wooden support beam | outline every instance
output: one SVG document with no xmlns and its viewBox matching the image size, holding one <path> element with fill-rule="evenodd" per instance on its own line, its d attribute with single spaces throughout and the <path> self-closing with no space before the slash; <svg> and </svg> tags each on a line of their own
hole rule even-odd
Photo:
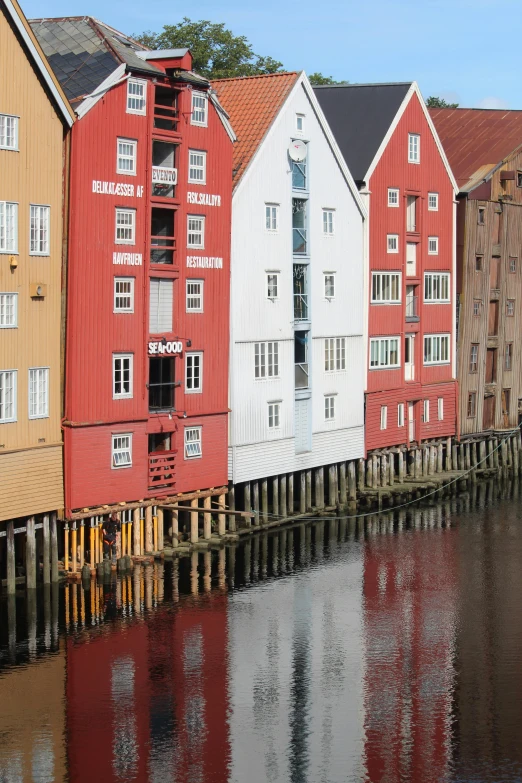
<svg viewBox="0 0 522 783">
<path fill-rule="evenodd" d="M 50 539 L 49 516 L 50 515 L 46 514 L 43 517 L 43 526 L 42 530 L 43 534 L 43 580 L 44 584 L 50 584 L 51 579 L 50 566 Z"/>
<path fill-rule="evenodd" d="M 289 516 L 293 516 L 294 512 L 294 473 L 290 473 L 287 478 L 287 512 Z"/>
<path fill-rule="evenodd" d="M 190 504 L 192 509 L 190 513 L 190 543 L 197 543 L 199 538 L 198 523 L 198 498 L 193 498 Z"/>
<path fill-rule="evenodd" d="M 287 514 L 287 479 L 286 474 L 280 475 L 280 508 L 279 513 L 282 518 L 286 518 Z"/>
<path fill-rule="evenodd" d="M 72 573 L 76 573 L 77 569 L 77 523 L 75 519 L 72 523 L 71 538 L 71 550 L 72 548 L 71 557 L 71 569 Z"/>
<path fill-rule="evenodd" d="M 254 481 L 252 485 L 253 495 L 254 522 L 255 526 L 259 525 L 260 520 L 259 511 L 260 507 L 259 502 L 259 485 L 258 481 Z"/>
<path fill-rule="evenodd" d="M 350 502 L 356 501 L 357 493 L 356 463 L 353 461 L 348 462 L 348 498 Z"/>
<path fill-rule="evenodd" d="M 184 493 L 159 499 L 155 498 L 133 502 L 115 504 L 87 509 L 72 513 L 68 519 L 70 520 L 87 518 L 93 515 L 97 516 L 110 514 L 113 510 L 119 513 L 125 510 L 134 510 L 137 508 L 145 508 L 160 505 L 167 505 L 170 503 L 183 502 L 187 502 L 195 498 L 201 498 L 209 495 L 212 497 L 229 492 L 228 486 L 216 488 L 188 493 Z"/>
<path fill-rule="evenodd" d="M 133 549 L 132 553 L 135 557 L 141 555 L 140 540 L 140 508 L 133 509 Z"/>
<path fill-rule="evenodd" d="M 57 523 L 57 516 L 56 512 L 52 512 L 50 516 L 50 527 L 51 549 L 51 582 L 54 583 L 58 582 L 58 546 Z"/>
<path fill-rule="evenodd" d="M 173 508 L 171 511 L 171 526 L 172 536 L 171 543 L 173 548 L 177 548 L 179 544 L 179 513 L 177 508 Z M 225 496 L 220 496 L 220 498 L 223 498 L 223 505 Z"/>
<path fill-rule="evenodd" d="M 80 570 L 83 566 L 85 561 L 85 555 L 84 557 L 85 549 L 85 524 L 84 520 L 80 520 L 80 543 L 79 560 L 79 564 Z"/>
<path fill-rule="evenodd" d="M 306 471 L 302 470 L 300 473 L 300 485 L 299 506 L 299 510 L 301 514 L 305 514 L 307 509 L 306 498 Z"/>
<path fill-rule="evenodd" d="M 345 505 L 347 501 L 347 485 L 346 466 L 346 462 L 343 461 L 339 467 L 339 501 L 341 505 Z"/>
<path fill-rule="evenodd" d="M 228 500 L 229 510 L 231 511 L 235 510 L 235 488 L 233 484 L 228 491 Z M 234 515 L 229 513 L 228 524 L 230 532 L 236 532 L 236 521 Z"/>
<path fill-rule="evenodd" d="M 153 552 L 153 530 L 152 509 L 152 505 L 145 506 L 145 541 L 144 543 L 145 553 L 149 553 Z"/>
<path fill-rule="evenodd" d="M 312 470 L 308 469 L 306 472 L 306 511 L 312 511 Z"/>
<path fill-rule="evenodd" d="M 264 524 L 268 521 L 268 481 L 266 478 L 261 481 L 261 510 Z"/>
<path fill-rule="evenodd" d="M 218 533 L 221 537 L 226 534 L 226 514 L 220 511 L 218 515 Z M 218 499 L 219 507 L 223 509 L 225 508 L 225 494 L 221 494 Z M 177 517 L 177 512 L 174 512 L 176 515 Z"/>
<path fill-rule="evenodd" d="M 15 552 L 14 521 L 7 521 L 7 592 L 14 595 L 16 586 Z"/>
<path fill-rule="evenodd" d="M 157 541 L 158 551 L 162 552 L 164 549 L 164 513 L 162 507 L 157 507 Z"/>
<path fill-rule="evenodd" d="M 211 497 L 207 495 L 204 499 L 203 529 L 203 536 L 205 540 L 210 540 L 211 536 Z"/>
<path fill-rule="evenodd" d="M 33 516 L 27 518 L 26 525 L 26 583 L 27 589 L 32 589 L 36 588 L 36 551 L 35 528 L 35 520 Z"/>
</svg>

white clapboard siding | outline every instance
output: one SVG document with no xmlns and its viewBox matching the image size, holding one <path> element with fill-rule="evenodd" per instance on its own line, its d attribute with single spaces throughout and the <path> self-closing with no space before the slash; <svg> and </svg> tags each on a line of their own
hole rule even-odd
<svg viewBox="0 0 522 783">
<path fill-rule="evenodd" d="M 311 446 L 310 413 L 310 399 L 301 399 L 295 401 L 295 452 L 298 454 L 309 451 Z"/>
<path fill-rule="evenodd" d="M 152 278 L 150 281 L 150 305 L 149 328 L 150 334 L 159 334 L 172 332 L 173 316 L 173 280 Z"/>
</svg>

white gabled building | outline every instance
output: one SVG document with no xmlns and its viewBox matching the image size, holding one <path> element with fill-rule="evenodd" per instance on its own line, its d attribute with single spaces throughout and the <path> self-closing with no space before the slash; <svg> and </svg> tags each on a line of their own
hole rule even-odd
<svg viewBox="0 0 522 783">
<path fill-rule="evenodd" d="M 365 324 L 364 305 L 364 206 L 308 80 L 303 71 L 217 81 L 212 84 L 238 136 L 234 156 L 234 180 L 232 224 L 229 478 L 234 485 L 364 457 Z"/>
</svg>

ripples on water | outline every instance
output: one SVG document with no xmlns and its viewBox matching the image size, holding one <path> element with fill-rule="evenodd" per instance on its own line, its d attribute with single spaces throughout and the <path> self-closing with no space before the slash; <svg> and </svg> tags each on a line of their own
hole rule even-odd
<svg viewBox="0 0 522 783">
<path fill-rule="evenodd" d="M 518 483 L 471 486 L 470 493 L 435 506 L 368 519 L 364 530 L 352 521 L 332 519 L 253 537 L 240 546 L 134 569 L 132 575 L 83 589 L 78 585 L 38 591 L 37 600 L 27 603 L 21 590 L 14 601 L 0 600 L 0 783 L 24 781 L 235 783 L 442 782 L 520 781 L 522 777 L 522 708 L 518 685 L 522 671 L 522 531 Z"/>
</svg>

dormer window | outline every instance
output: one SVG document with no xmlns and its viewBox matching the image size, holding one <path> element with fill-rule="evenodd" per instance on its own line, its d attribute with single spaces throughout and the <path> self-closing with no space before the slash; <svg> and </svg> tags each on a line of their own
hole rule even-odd
<svg viewBox="0 0 522 783">
<path fill-rule="evenodd" d="M 193 91 L 192 94 L 192 105 L 191 124 L 206 127 L 208 123 L 208 99 L 206 94 L 201 92 Z"/>
</svg>

